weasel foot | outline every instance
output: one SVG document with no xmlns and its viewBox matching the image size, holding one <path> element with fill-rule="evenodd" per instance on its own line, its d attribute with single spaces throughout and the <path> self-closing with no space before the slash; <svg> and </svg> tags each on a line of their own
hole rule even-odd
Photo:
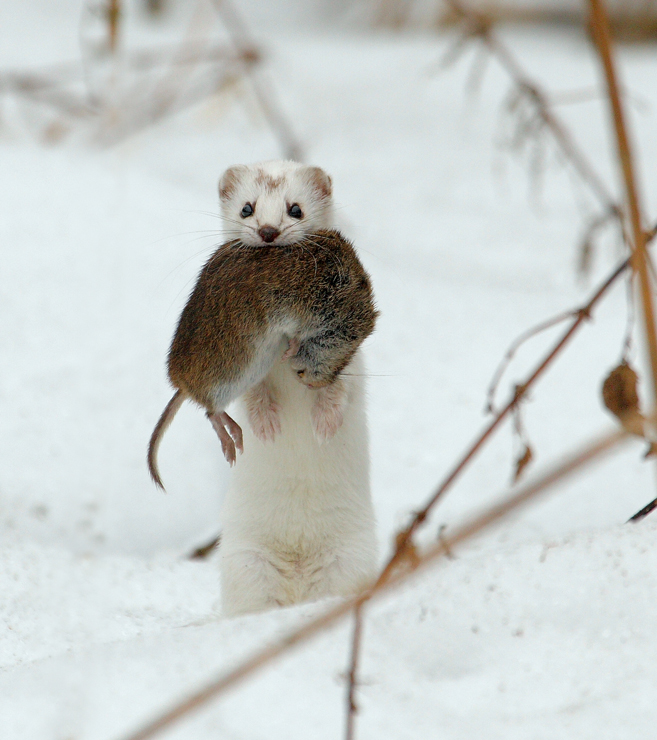
<svg viewBox="0 0 657 740">
<path fill-rule="evenodd" d="M 245 396 L 245 402 L 250 426 L 255 436 L 264 443 L 274 441 L 276 434 L 281 432 L 279 413 L 279 406 L 274 397 L 270 386 L 266 381 L 262 381 L 251 389 Z"/>
<path fill-rule="evenodd" d="M 311 412 L 311 417 L 314 435 L 318 442 L 323 443 L 331 439 L 337 432 L 342 425 L 344 408 L 346 400 L 346 389 L 342 380 L 338 378 L 333 383 L 318 390 L 316 399 Z"/>
<path fill-rule="evenodd" d="M 241 427 L 225 412 L 217 412 L 213 414 L 207 412 L 207 416 L 219 438 L 224 456 L 231 466 L 235 465 L 236 457 L 236 449 L 243 454 L 243 437 Z"/>
</svg>

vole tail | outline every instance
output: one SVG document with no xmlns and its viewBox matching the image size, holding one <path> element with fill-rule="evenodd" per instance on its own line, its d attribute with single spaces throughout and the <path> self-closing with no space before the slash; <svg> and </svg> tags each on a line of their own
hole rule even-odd
<svg viewBox="0 0 657 740">
<path fill-rule="evenodd" d="M 184 401 L 185 397 L 181 390 L 178 390 L 167 405 L 157 423 L 150 439 L 148 450 L 148 466 L 151 477 L 158 487 L 164 490 L 157 466 L 157 453 L 161 440 L 162 436 L 171 423 L 175 415 Z"/>
</svg>

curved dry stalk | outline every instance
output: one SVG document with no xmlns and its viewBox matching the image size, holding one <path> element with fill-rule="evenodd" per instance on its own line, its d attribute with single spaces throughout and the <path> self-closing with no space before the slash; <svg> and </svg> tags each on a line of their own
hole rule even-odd
<svg viewBox="0 0 657 740">
<path fill-rule="evenodd" d="M 385 580 L 380 579 L 372 587 L 353 598 L 336 606 L 292 632 L 279 641 L 257 651 L 236 667 L 210 682 L 136 732 L 126 736 L 123 740 L 147 740 L 223 693 L 239 684 L 281 655 L 289 652 L 293 647 L 304 643 L 371 599 L 380 597 L 407 582 L 415 571 L 424 569 L 437 559 L 445 555 L 459 544 L 471 539 L 502 519 L 511 512 L 528 503 L 580 468 L 612 450 L 630 435 L 622 429 L 597 439 L 566 459 L 561 465 L 556 466 L 532 483 L 516 490 L 465 523 L 450 536 L 445 536 L 436 544 L 423 553 L 405 570 L 398 570 Z"/>
<path fill-rule="evenodd" d="M 622 238 L 625 239 L 623 224 L 619 219 L 619 214 L 618 210 L 615 206 L 612 210 L 606 210 L 591 217 L 580 240 L 579 249 L 580 255 L 577 267 L 577 272 L 579 277 L 584 277 L 589 273 L 592 259 L 595 238 L 609 223 L 614 222 L 619 225 L 621 232 Z"/>
<path fill-rule="evenodd" d="M 352 640 L 350 654 L 350 664 L 347 676 L 348 683 L 346 717 L 345 736 L 345 740 L 354 740 L 355 734 L 355 729 L 356 715 L 358 711 L 358 706 L 356 702 L 356 691 L 358 683 L 358 668 L 360 660 L 362 629 L 363 611 L 364 605 L 358 604 L 354 610 L 354 618 Z"/>
<path fill-rule="evenodd" d="M 648 265 L 649 259 L 646 248 L 648 235 L 644 228 L 639 193 L 636 183 L 631 147 L 627 130 L 624 111 L 620 96 L 613 54 L 608 16 L 602 0 L 589 0 L 592 33 L 602 62 L 616 137 L 618 154 L 622 172 L 631 227 L 632 269 L 638 273 L 644 324 L 645 338 L 651 364 L 653 392 L 653 404 L 657 403 L 657 331 L 655 325 L 654 306 L 651 283 Z"/>
<path fill-rule="evenodd" d="M 542 322 L 520 334 L 510 345 L 493 375 L 487 393 L 486 411 L 489 413 L 495 413 L 494 400 L 500 382 L 511 361 L 520 347 L 527 341 L 533 337 L 564 321 L 577 315 L 582 309 L 563 312 L 547 320 Z"/>
</svg>

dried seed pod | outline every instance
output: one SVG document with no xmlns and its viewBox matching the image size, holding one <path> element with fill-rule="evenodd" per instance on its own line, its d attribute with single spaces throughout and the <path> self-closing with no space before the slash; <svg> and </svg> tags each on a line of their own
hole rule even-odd
<svg viewBox="0 0 657 740">
<path fill-rule="evenodd" d="M 416 546 L 409 535 L 407 530 L 402 531 L 397 533 L 395 540 L 396 549 L 402 556 L 402 563 L 405 563 L 407 568 L 411 570 L 416 568 L 420 560 L 419 554 Z"/>
<path fill-rule="evenodd" d="M 533 454 L 532 450 L 530 446 L 526 444 L 524 450 L 523 454 L 516 460 L 516 466 L 513 481 L 514 483 L 518 481 L 524 470 L 527 465 L 529 465 L 533 458 Z"/>
<path fill-rule="evenodd" d="M 634 369 L 624 360 L 622 363 L 611 371 L 603 383 L 602 390 L 603 401 L 607 409 L 616 416 L 627 430 L 635 434 L 643 435 L 643 422 L 637 390 L 638 382 L 638 376 Z"/>
</svg>

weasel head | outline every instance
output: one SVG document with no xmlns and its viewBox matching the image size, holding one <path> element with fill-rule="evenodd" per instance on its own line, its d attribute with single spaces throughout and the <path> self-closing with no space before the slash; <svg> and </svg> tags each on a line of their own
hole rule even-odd
<svg viewBox="0 0 657 740">
<path fill-rule="evenodd" d="M 308 166 L 290 161 L 271 161 L 250 165 L 238 165 L 228 168 L 219 181 L 219 191 L 222 217 L 224 221 L 226 234 L 249 246 L 280 245 L 292 244 L 319 229 L 331 228 L 333 219 L 332 208 L 332 180 L 320 167 Z"/>
</svg>

